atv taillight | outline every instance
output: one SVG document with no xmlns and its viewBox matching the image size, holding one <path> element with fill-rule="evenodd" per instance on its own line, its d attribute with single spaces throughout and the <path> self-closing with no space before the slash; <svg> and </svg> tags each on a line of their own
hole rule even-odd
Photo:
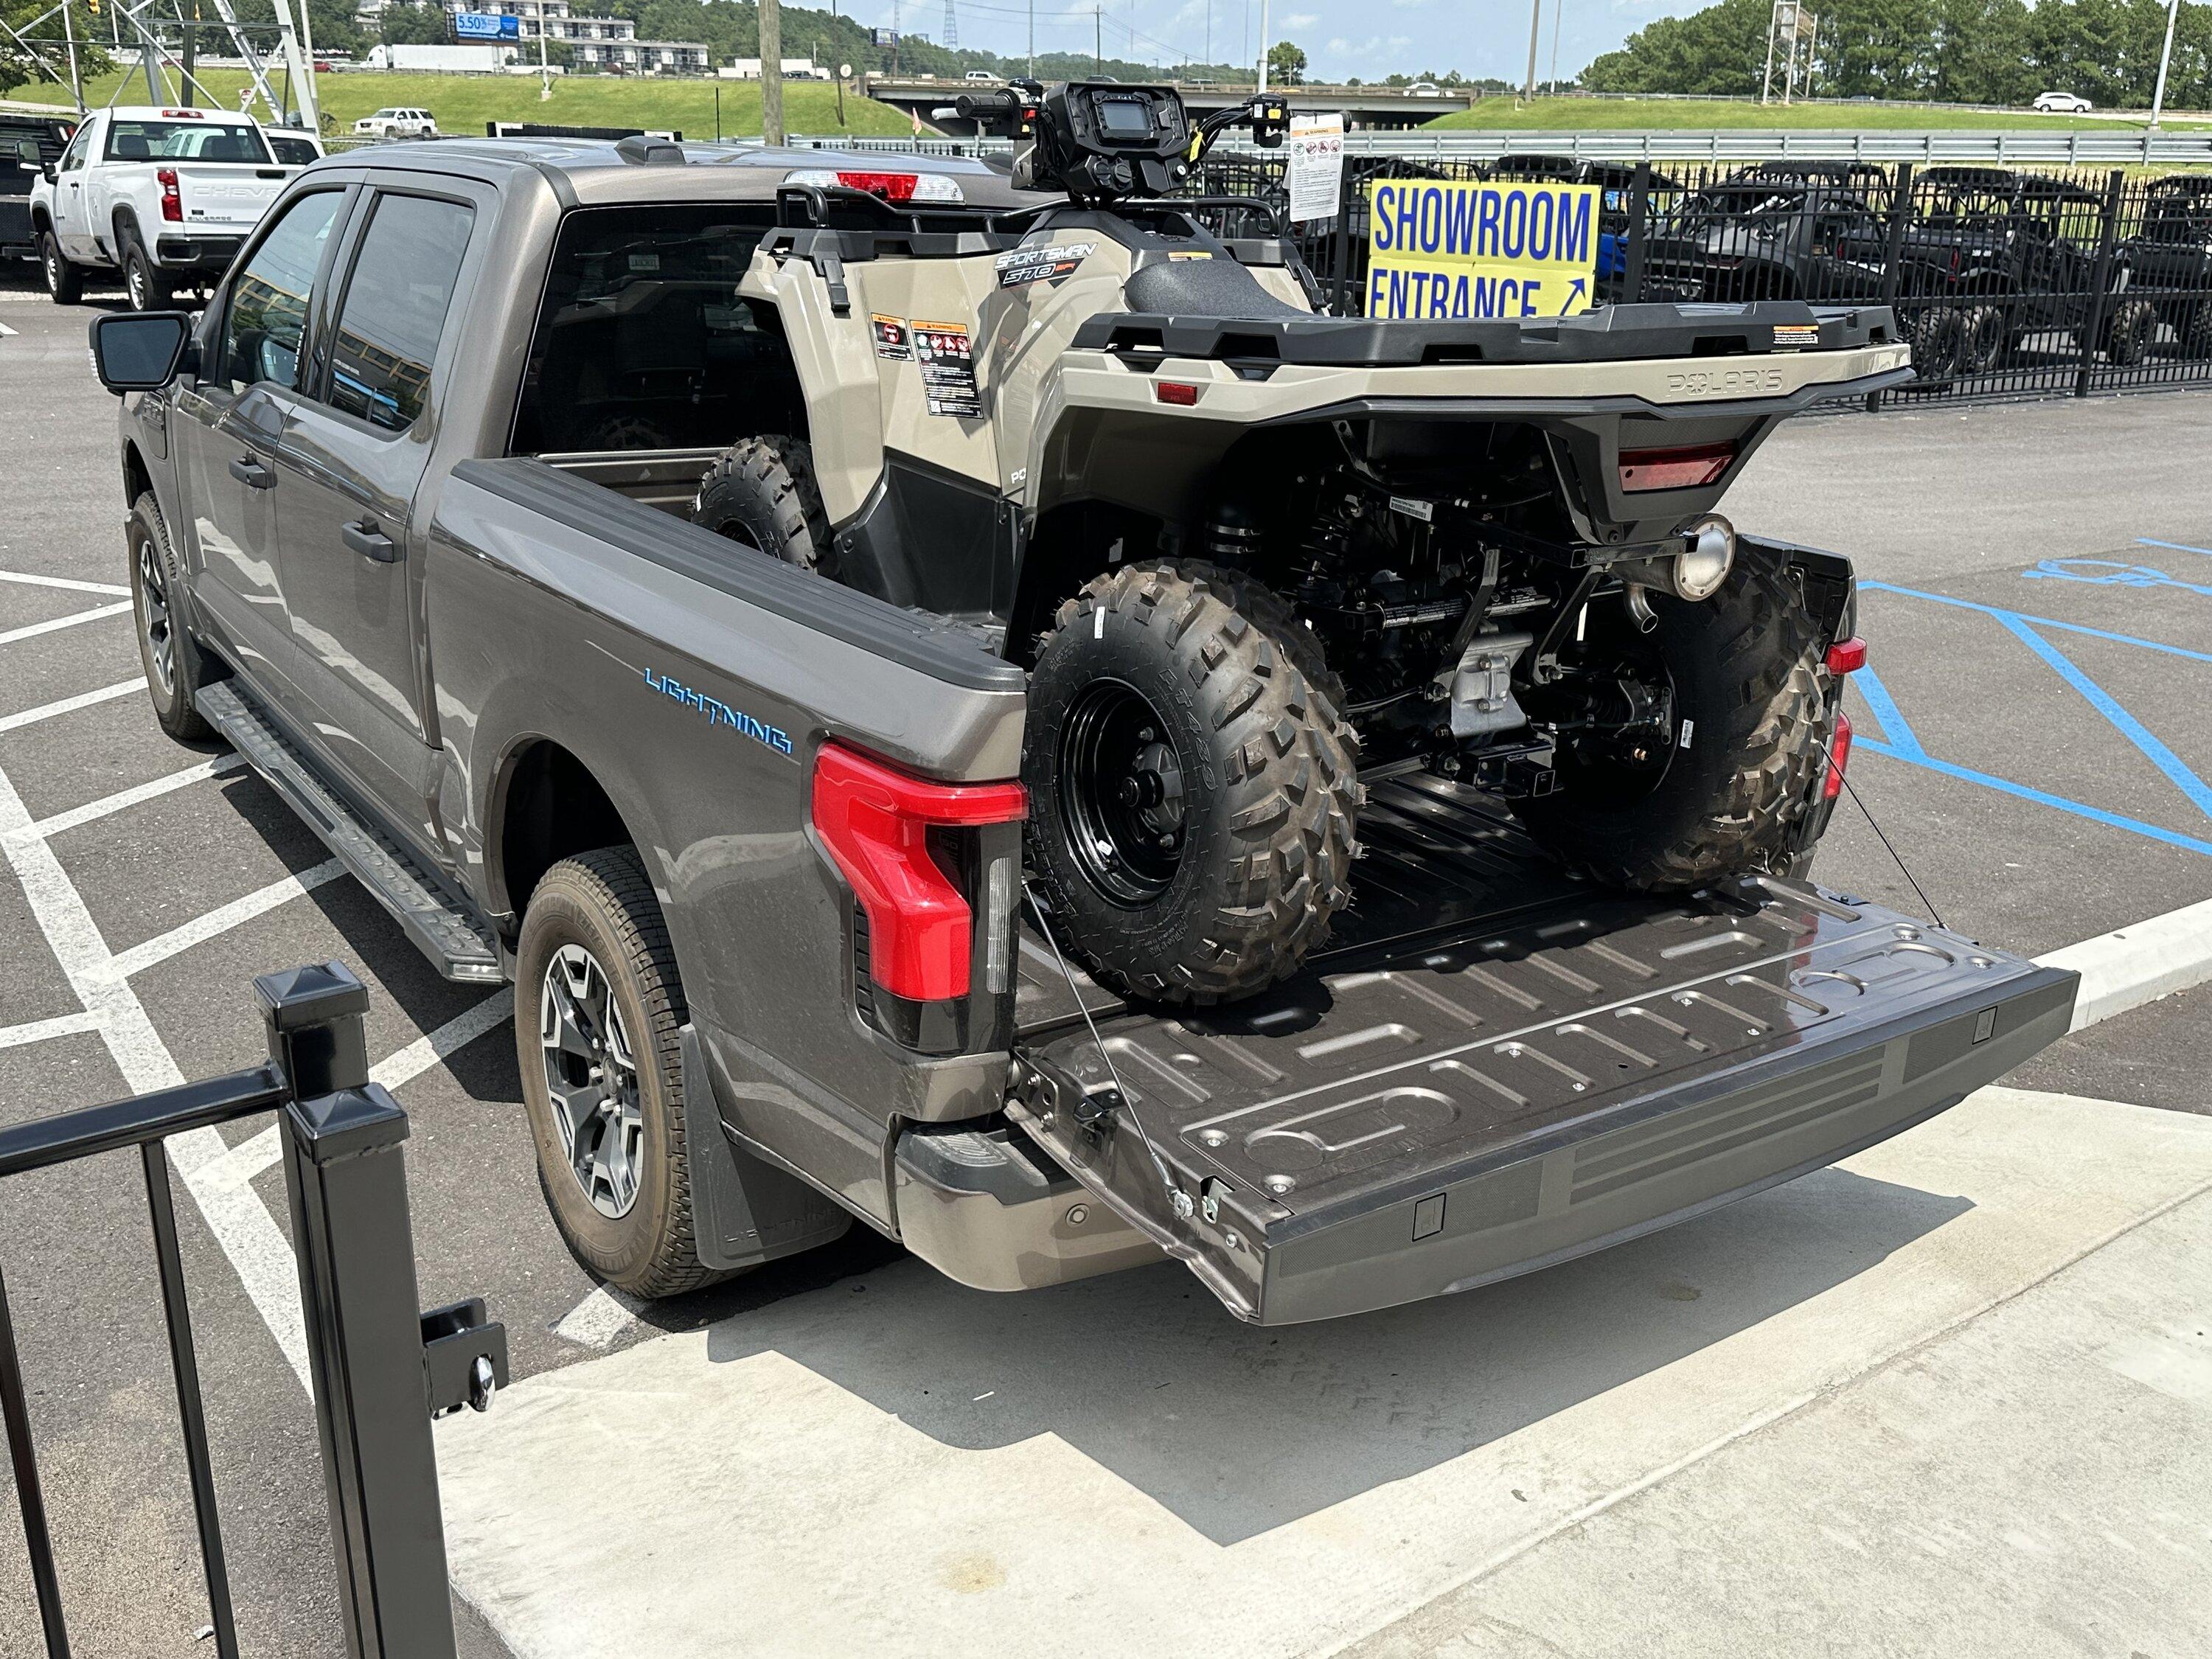
<svg viewBox="0 0 2212 1659">
<path fill-rule="evenodd" d="M 1721 479 L 1735 457 L 1735 444 L 1724 442 L 1707 445 L 1621 452 L 1619 458 L 1619 477 L 1624 494 L 1707 486 Z"/>
<path fill-rule="evenodd" d="M 1863 638 L 1855 635 L 1829 646 L 1825 659 L 1825 665 L 1832 674 L 1843 675 L 1856 672 L 1865 666 L 1868 659 L 1868 647 Z"/>
<path fill-rule="evenodd" d="M 1194 406 L 1198 400 L 1199 388 L 1195 384 L 1161 381 L 1155 385 L 1156 398 L 1159 403 L 1181 406 Z"/>
<path fill-rule="evenodd" d="M 1834 732 L 1828 747 L 1828 763 L 1823 785 L 1823 799 L 1832 800 L 1840 795 L 1844 781 L 1844 770 L 1848 763 L 1853 737 L 1853 728 L 1847 714 L 1838 709 Z"/>
<path fill-rule="evenodd" d="M 895 996 L 925 1004 L 965 997 L 970 992 L 975 899 L 983 900 L 988 931 L 983 969 L 988 991 L 1009 989 L 1015 896 L 1019 884 L 1012 852 L 987 861 L 964 892 L 957 860 L 947 856 L 941 832 L 1018 823 L 1026 814 L 1025 792 L 1018 782 L 953 786 L 917 778 L 833 742 L 817 756 L 812 781 L 812 817 L 823 843 L 854 891 L 866 923 L 868 977 Z"/>
<path fill-rule="evenodd" d="M 156 175 L 161 191 L 161 216 L 166 222 L 182 222 L 183 216 L 178 173 L 175 169 L 165 167 L 157 169 Z"/>
</svg>

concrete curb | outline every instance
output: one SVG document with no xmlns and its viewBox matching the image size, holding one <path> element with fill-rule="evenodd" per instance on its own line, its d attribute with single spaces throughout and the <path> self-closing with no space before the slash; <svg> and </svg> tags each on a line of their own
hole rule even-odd
<svg viewBox="0 0 2212 1659">
<path fill-rule="evenodd" d="M 2081 974 L 2081 982 L 2070 1029 L 2075 1031 L 2142 1006 L 2212 980 L 2212 900 L 2166 913 L 2038 957 L 2039 965 L 2073 969 Z"/>
</svg>

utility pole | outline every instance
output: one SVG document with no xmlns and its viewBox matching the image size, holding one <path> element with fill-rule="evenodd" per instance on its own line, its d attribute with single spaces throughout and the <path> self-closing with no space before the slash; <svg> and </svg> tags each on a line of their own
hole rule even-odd
<svg viewBox="0 0 2212 1659">
<path fill-rule="evenodd" d="M 195 79 L 198 7 L 195 0 L 194 16 L 189 21 L 184 18 L 179 9 L 179 21 L 182 37 L 180 56 L 180 102 L 186 108 L 196 107 Z"/>
<path fill-rule="evenodd" d="M 2179 0 L 2169 0 L 2168 17 L 2153 105 L 2148 125 L 2153 129 L 2159 126 L 2175 31 Z"/>
<path fill-rule="evenodd" d="M 847 125 L 844 105 L 845 82 L 849 66 L 842 60 L 833 66 L 836 72 L 836 111 L 838 125 L 842 130 Z M 836 33 L 835 25 L 839 20 L 836 0 L 832 0 L 833 36 Z"/>
<path fill-rule="evenodd" d="M 769 146 L 781 146 L 785 142 L 781 31 L 780 0 L 758 0 L 759 47 L 763 82 L 763 143 Z"/>
<path fill-rule="evenodd" d="M 69 3 L 64 0 L 62 11 L 73 101 L 81 118 L 87 112 L 83 98 L 78 58 Z"/>
<path fill-rule="evenodd" d="M 1204 10 L 1204 50 L 1202 61 L 1210 68 L 1212 63 L 1211 50 L 1211 24 L 1212 0 L 1206 0 Z"/>
<path fill-rule="evenodd" d="M 1760 103 L 1764 106 L 1770 104 L 1772 62 L 1776 34 L 1782 9 L 1778 3 L 1771 10 L 1765 63 L 1762 73 Z"/>
<path fill-rule="evenodd" d="M 1258 91 L 1263 94 L 1267 89 L 1270 46 L 1267 38 L 1271 32 L 1269 0 L 1261 0 L 1260 57 L 1258 69 Z"/>
<path fill-rule="evenodd" d="M 1534 95 L 1537 59 L 1540 27 L 1540 19 L 1543 0 L 1533 0 L 1532 21 L 1524 97 L 1524 100 L 1533 100 Z"/>
<path fill-rule="evenodd" d="M 1564 0 L 1554 0 L 1554 29 L 1552 47 L 1549 84 L 1553 95 L 1557 96 L 1559 92 L 1559 64 L 1563 17 Z"/>
<path fill-rule="evenodd" d="M 1103 9 L 1094 6 L 1094 76 L 1103 73 Z"/>
<path fill-rule="evenodd" d="M 1028 49 L 1027 52 L 1028 76 L 1034 82 L 1036 74 L 1035 26 L 1036 21 L 1035 0 L 1028 0 Z"/>
</svg>

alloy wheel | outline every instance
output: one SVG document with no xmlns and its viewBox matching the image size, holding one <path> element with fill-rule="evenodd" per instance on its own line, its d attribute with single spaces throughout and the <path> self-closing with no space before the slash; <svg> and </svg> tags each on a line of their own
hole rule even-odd
<svg viewBox="0 0 2212 1659">
<path fill-rule="evenodd" d="M 138 541 L 137 557 L 139 624 L 149 668 L 164 698 L 174 696 L 174 644 L 172 619 L 156 545 L 152 537 L 142 535 Z"/>
<path fill-rule="evenodd" d="M 586 946 L 573 943 L 562 945 L 549 960 L 541 989 L 541 1041 L 548 1096 L 570 1171 L 593 1207 L 611 1219 L 625 1216 L 635 1203 L 643 1164 L 642 1116 L 635 1056 L 606 971 Z"/>
</svg>

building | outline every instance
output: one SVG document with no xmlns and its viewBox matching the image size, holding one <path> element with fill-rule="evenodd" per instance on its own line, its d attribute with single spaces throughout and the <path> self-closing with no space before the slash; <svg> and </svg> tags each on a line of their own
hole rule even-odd
<svg viewBox="0 0 2212 1659">
<path fill-rule="evenodd" d="M 830 70 L 825 66 L 817 65 L 811 57 L 781 58 L 782 77 L 787 80 L 828 80 L 831 78 Z M 757 58 L 738 58 L 731 64 L 716 71 L 720 79 L 756 80 L 762 78 L 762 60 Z"/>
<path fill-rule="evenodd" d="M 712 72 L 711 52 L 705 42 L 640 40 L 631 19 L 574 12 L 568 0 L 445 0 L 447 10 L 513 16 L 518 20 L 520 45 L 507 49 L 515 62 L 526 64 L 534 59 L 541 31 L 548 42 L 564 42 L 568 47 L 576 70 L 637 74 L 707 75 Z M 358 15 L 364 27 L 374 30 L 384 0 L 363 0 Z"/>
</svg>

